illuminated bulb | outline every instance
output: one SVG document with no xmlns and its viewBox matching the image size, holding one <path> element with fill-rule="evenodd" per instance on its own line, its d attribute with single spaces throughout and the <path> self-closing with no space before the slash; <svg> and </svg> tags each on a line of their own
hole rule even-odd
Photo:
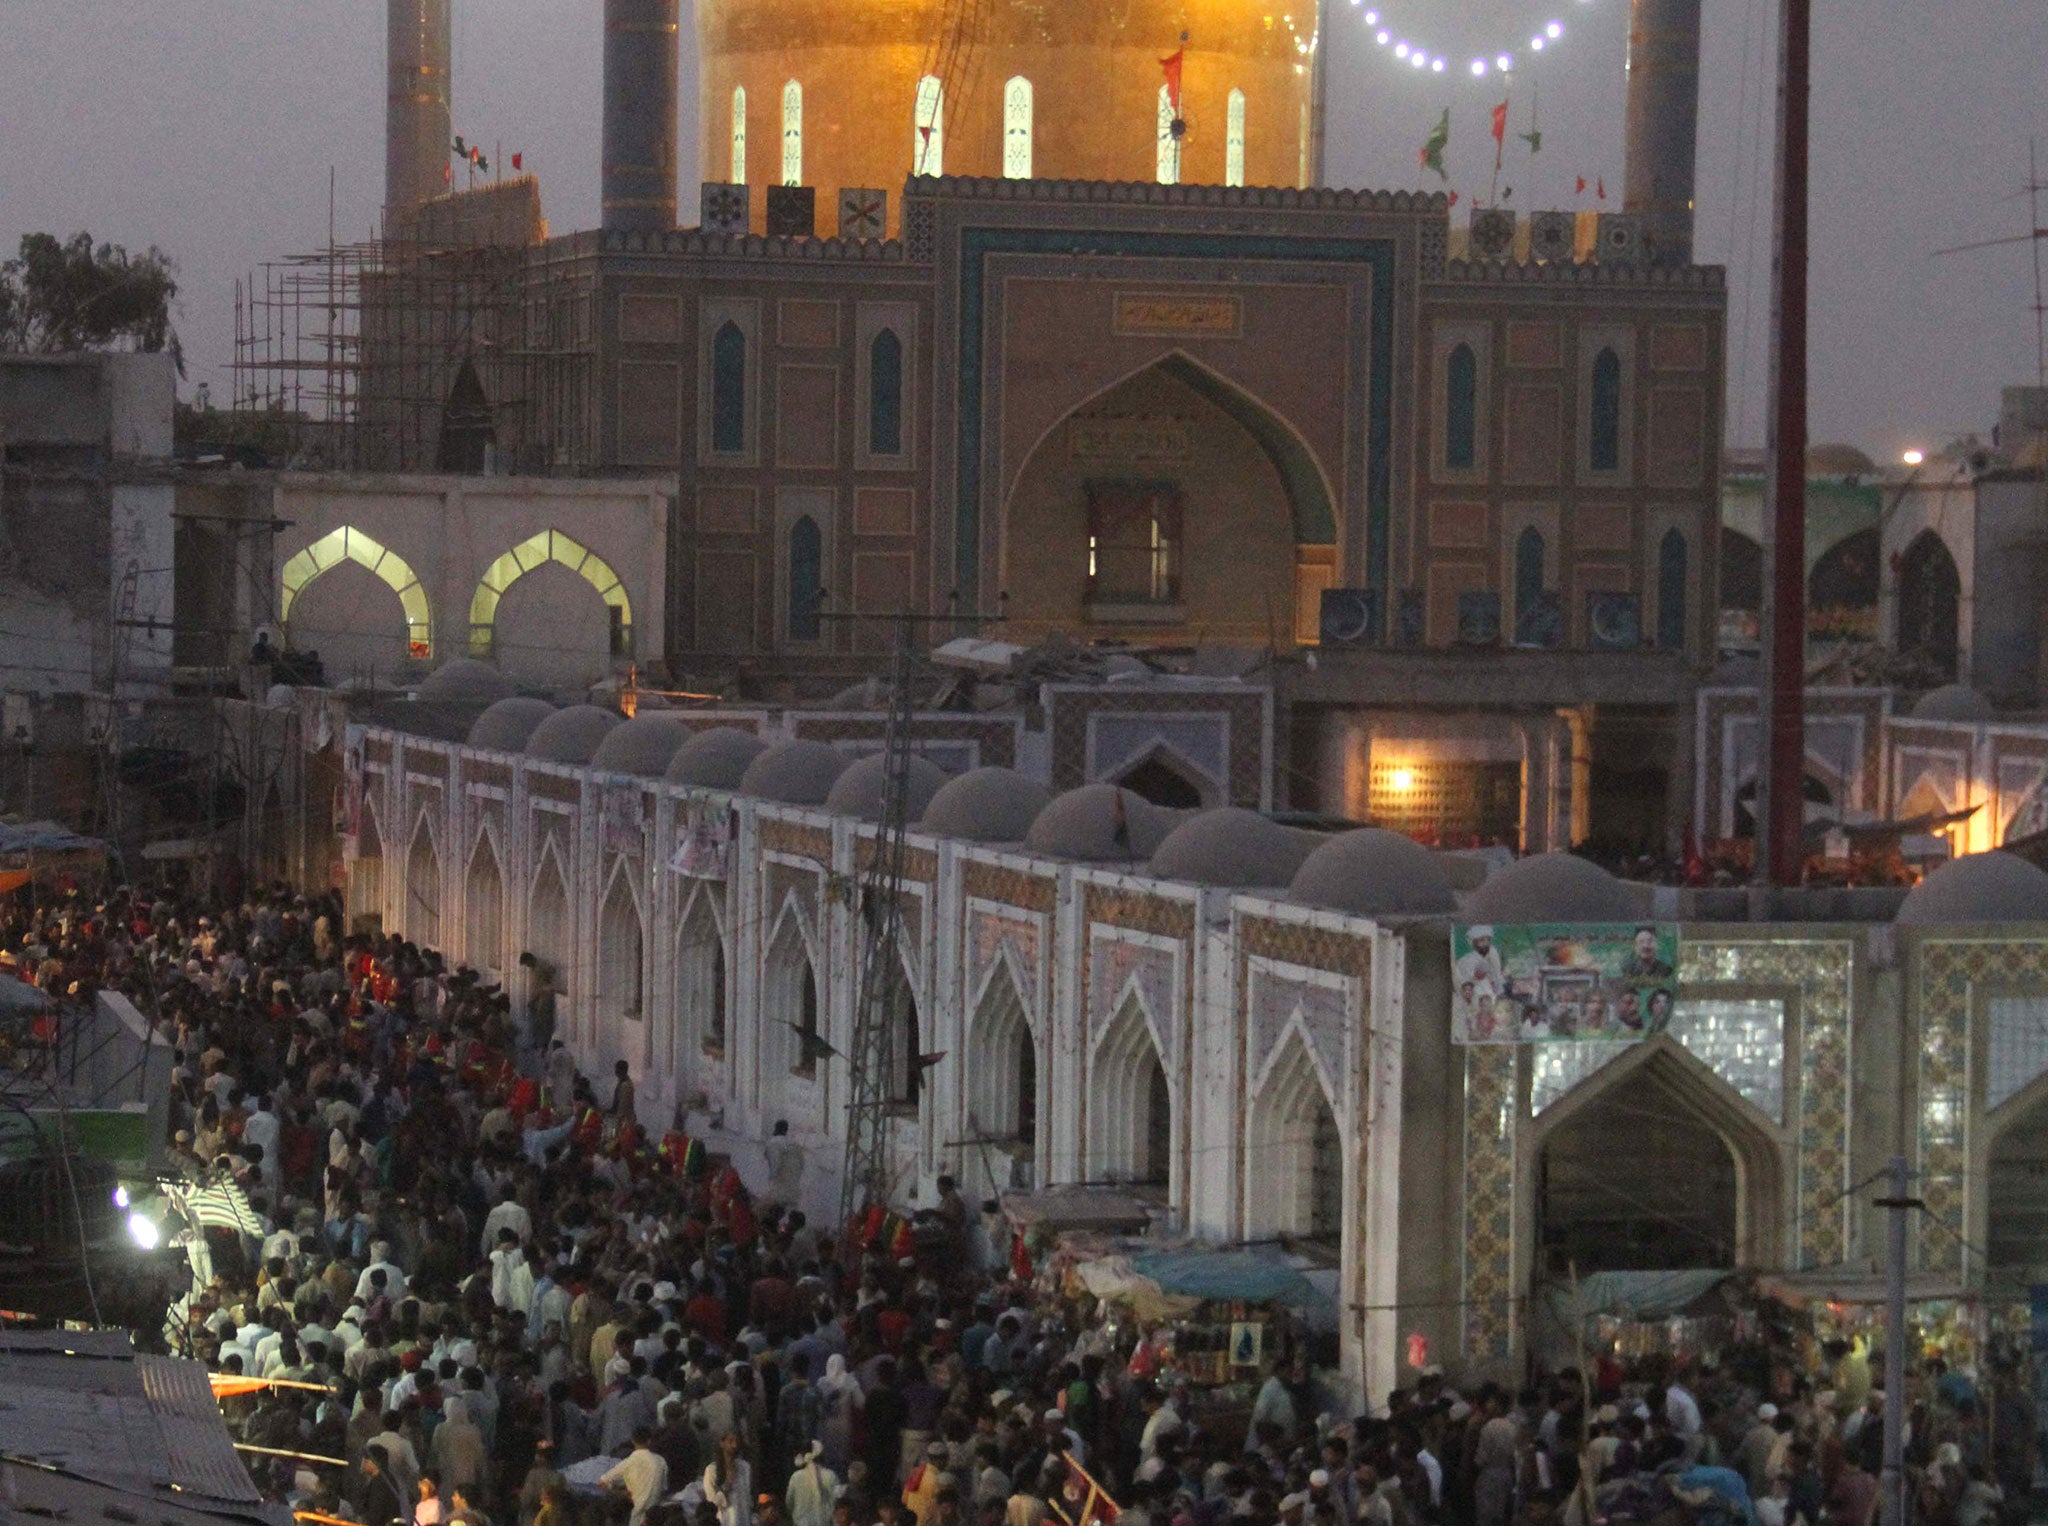
<svg viewBox="0 0 2048 1526">
<path fill-rule="evenodd" d="M 130 1207 L 131 1201 L 130 1195 L 125 1185 L 118 1185 L 113 1189 L 112 1200 L 117 1209 L 126 1210 Z"/>
<path fill-rule="evenodd" d="M 1530 48 L 1534 51 L 1538 52 L 1542 51 L 1545 45 L 1543 38 L 1539 35 L 1531 39 Z"/>
<path fill-rule="evenodd" d="M 1399 58 L 1405 58 L 1409 56 L 1410 51 L 1409 44 L 1405 41 L 1401 41 L 1395 45 L 1395 56 Z"/>
<path fill-rule="evenodd" d="M 1905 465 L 1916 467 L 1922 465 L 1925 460 L 1925 453 L 1921 449 L 1913 448 L 1905 451 L 1901 457 Z"/>
<path fill-rule="evenodd" d="M 1364 19 L 1365 23 L 1370 26 L 1376 26 L 1379 19 L 1377 11 L 1373 10 L 1369 10 L 1365 12 Z"/>
<path fill-rule="evenodd" d="M 1405 792 L 1413 788 L 1415 781 L 1413 771 L 1405 767 L 1392 770 L 1389 776 L 1389 782 L 1392 789 L 1398 792 Z"/>
<path fill-rule="evenodd" d="M 1495 67 L 1502 71 L 1510 71 L 1514 65 L 1511 55 L 1503 53 L 1496 58 Z"/>
<path fill-rule="evenodd" d="M 1432 72 L 1440 73 L 1444 71 L 1446 66 L 1444 60 L 1440 57 L 1432 60 L 1430 65 Z"/>
<path fill-rule="evenodd" d="M 154 1250 L 160 1241 L 160 1231 L 157 1225 L 139 1212 L 130 1212 L 127 1221 L 128 1233 L 136 1246 L 145 1251 Z"/>
<path fill-rule="evenodd" d="M 1553 21 L 1546 25 L 1545 34 L 1549 39 L 1555 40 L 1561 38 L 1563 30 L 1561 23 Z"/>
<path fill-rule="evenodd" d="M 1410 62 L 1412 66 L 1418 69 L 1425 67 L 1427 60 L 1426 56 L 1419 50 L 1412 55 Z"/>
<path fill-rule="evenodd" d="M 1482 59 L 1473 59 L 1470 65 L 1470 71 L 1474 77 L 1483 77 L 1487 71 L 1486 62 Z"/>
<path fill-rule="evenodd" d="M 1384 46 L 1388 44 L 1391 34 L 1386 29 L 1381 29 L 1376 34 L 1376 41 L 1378 45 Z"/>
</svg>

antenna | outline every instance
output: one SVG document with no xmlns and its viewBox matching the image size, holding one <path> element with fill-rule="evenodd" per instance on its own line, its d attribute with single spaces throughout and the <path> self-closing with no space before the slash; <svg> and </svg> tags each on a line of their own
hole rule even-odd
<svg viewBox="0 0 2048 1526">
<path fill-rule="evenodd" d="M 2029 230 L 2023 234 L 1969 242 L 1932 251 L 1935 257 L 2026 243 L 2031 246 L 2033 286 L 2033 310 L 2036 332 L 2036 386 L 2048 389 L 2048 303 L 2044 303 L 2043 243 L 2048 240 L 2048 227 L 2042 223 L 2040 195 L 2048 186 L 2042 183 L 2038 166 L 2038 142 L 2029 137 L 2029 173 L 2025 191 L 2029 205 Z"/>
</svg>

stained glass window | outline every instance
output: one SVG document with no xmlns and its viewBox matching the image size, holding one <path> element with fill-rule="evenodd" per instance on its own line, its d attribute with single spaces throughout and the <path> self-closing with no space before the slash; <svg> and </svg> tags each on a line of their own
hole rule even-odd
<svg viewBox="0 0 2048 1526">
<path fill-rule="evenodd" d="M 1026 77 L 1016 76 L 1007 81 L 1004 91 L 1004 147 L 1003 172 L 1006 178 L 1029 179 L 1033 172 L 1033 86 Z"/>
<path fill-rule="evenodd" d="M 1226 155 L 1225 186 L 1240 187 L 1245 183 L 1246 100 L 1243 90 L 1232 88 L 1228 97 L 1226 124 Z"/>
<path fill-rule="evenodd" d="M 801 186 L 803 179 L 803 158 L 802 141 L 803 97 L 800 83 L 792 79 L 784 85 L 782 103 L 782 134 L 781 183 L 787 186 Z"/>
<path fill-rule="evenodd" d="M 936 76 L 926 75 L 918 81 L 915 94 L 912 154 L 913 174 L 938 176 L 944 173 L 943 84 Z"/>
<path fill-rule="evenodd" d="M 746 110 L 746 92 L 744 87 L 736 87 L 733 93 L 731 129 L 731 158 L 730 179 L 733 184 L 745 184 L 747 171 Z"/>
</svg>

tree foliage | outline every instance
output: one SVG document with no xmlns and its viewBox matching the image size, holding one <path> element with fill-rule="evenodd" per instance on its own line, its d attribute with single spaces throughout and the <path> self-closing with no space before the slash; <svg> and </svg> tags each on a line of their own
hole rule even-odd
<svg viewBox="0 0 2048 1526">
<path fill-rule="evenodd" d="M 176 268 L 169 256 L 155 246 L 136 256 L 117 244 L 95 244 L 89 234 L 81 231 L 65 242 L 46 232 L 23 235 L 17 257 L 0 263 L 0 351 L 47 353 L 124 348 L 150 352 L 170 351 L 183 373 L 182 353 L 171 317 L 177 292 Z"/>
</svg>

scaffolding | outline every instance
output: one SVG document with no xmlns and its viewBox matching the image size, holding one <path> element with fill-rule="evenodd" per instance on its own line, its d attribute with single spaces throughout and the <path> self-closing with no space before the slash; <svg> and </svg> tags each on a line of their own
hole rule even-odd
<svg viewBox="0 0 2048 1526">
<path fill-rule="evenodd" d="M 353 244 L 330 240 L 318 250 L 265 263 L 235 283 L 231 407 L 238 414 L 275 420 L 290 437 L 288 465 L 305 469 L 560 474 L 577 472 L 595 460 L 595 243 L 588 236 L 548 240 L 530 179 L 443 197 L 421 209 L 398 234 Z"/>
</svg>

